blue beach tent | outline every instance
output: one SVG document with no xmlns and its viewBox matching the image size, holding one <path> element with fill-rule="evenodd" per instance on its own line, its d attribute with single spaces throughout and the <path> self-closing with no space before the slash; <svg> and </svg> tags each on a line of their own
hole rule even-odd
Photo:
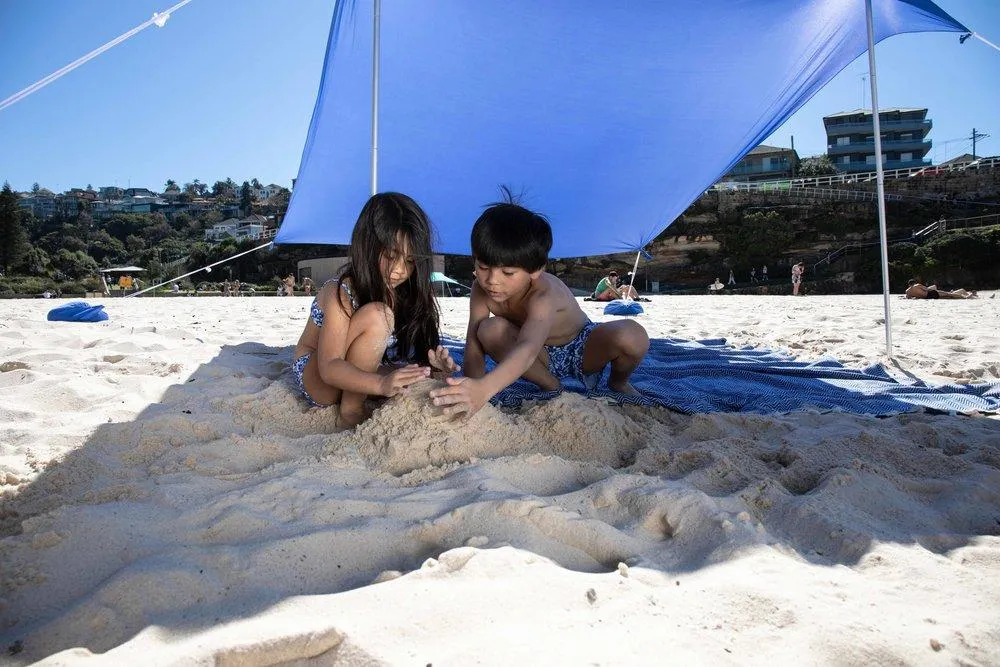
<svg viewBox="0 0 1000 667">
<path fill-rule="evenodd" d="M 378 25 L 377 190 L 409 193 L 428 211 L 438 231 L 437 252 L 469 254 L 469 229 L 485 205 L 498 199 L 501 183 L 521 195 L 521 202 L 547 216 L 553 224 L 555 259 L 640 249 L 840 71 L 867 49 L 866 0 L 651 0 L 587 2 L 572 0 L 513 0 L 502 4 L 464 0 L 394 0 L 382 3 L 377 24 L 372 1 L 337 0 L 322 78 L 288 214 L 276 237 L 275 243 L 347 244 L 358 213 L 372 191 L 373 26 Z M 872 0 L 875 42 L 900 33 L 969 30 L 929 0 Z"/>
</svg>

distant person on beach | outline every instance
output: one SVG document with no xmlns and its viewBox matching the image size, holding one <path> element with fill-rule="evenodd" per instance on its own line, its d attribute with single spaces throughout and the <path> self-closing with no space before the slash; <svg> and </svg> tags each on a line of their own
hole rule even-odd
<svg viewBox="0 0 1000 667">
<path fill-rule="evenodd" d="M 737 283 L 736 282 L 733 270 L 730 270 L 729 275 L 728 284 L 730 285 L 734 285 Z"/>
<path fill-rule="evenodd" d="M 978 298 L 977 291 L 969 291 L 961 288 L 951 291 L 939 289 L 936 285 L 926 286 L 916 279 L 910 279 L 904 294 L 905 298 L 918 299 L 965 299 Z"/>
<path fill-rule="evenodd" d="M 752 267 L 750 273 L 750 280 L 751 284 L 757 284 L 758 282 L 757 278 L 756 267 Z"/>
<path fill-rule="evenodd" d="M 597 285 L 592 295 L 592 299 L 596 301 L 610 301 L 628 296 L 628 298 L 637 299 L 637 292 L 629 285 L 619 286 L 619 276 L 616 270 L 611 269 L 607 276 L 601 279 Z"/>
<path fill-rule="evenodd" d="M 804 263 L 799 262 L 793 266 L 791 272 L 791 277 L 793 289 L 792 295 L 799 295 L 800 286 L 802 281 L 802 277 L 804 273 L 805 267 Z"/>
<path fill-rule="evenodd" d="M 282 284 L 284 292 L 283 296 L 294 296 L 295 286 L 295 281 L 294 274 L 289 273 L 282 281 Z"/>
<path fill-rule="evenodd" d="M 768 282 L 768 270 L 766 265 L 762 265 L 761 276 L 761 282 L 766 283 Z"/>
<path fill-rule="evenodd" d="M 432 269 L 431 226 L 426 214 L 412 198 L 395 192 L 373 195 L 364 206 L 352 232 L 348 263 L 339 276 L 330 279 L 320 288 L 310 307 L 310 316 L 296 346 L 292 369 L 299 389 L 312 407 L 339 406 L 338 426 L 353 427 L 365 419 L 364 400 L 370 396 L 394 396 L 408 386 L 429 376 L 432 370 L 448 374 L 461 370 L 440 343 L 439 314 L 430 279 Z"/>
<path fill-rule="evenodd" d="M 715 280 L 715 282 L 709 285 L 709 288 L 712 292 L 717 293 L 721 290 L 726 286 L 720 281 L 718 277 Z"/>
<path fill-rule="evenodd" d="M 305 295 L 309 297 L 312 293 L 313 283 L 312 278 L 307 276 L 302 279 L 302 287 Z"/>
<path fill-rule="evenodd" d="M 103 294 L 106 298 L 110 296 L 110 290 L 105 274 L 101 273 L 100 278 L 102 289 Z"/>
<path fill-rule="evenodd" d="M 563 378 L 575 378 L 590 390 L 595 389 L 605 367 L 611 366 L 608 388 L 621 393 L 638 394 L 628 380 L 649 349 L 649 338 L 644 328 L 634 320 L 625 319 L 597 324 L 590 321 L 567 286 L 556 277 L 544 271 L 552 241 L 551 227 L 545 218 L 513 202 L 508 190 L 506 201 L 489 206 L 473 226 L 471 242 L 475 270 L 464 356 L 464 378 L 447 378 L 448 387 L 431 390 L 430 396 L 446 415 L 474 414 L 499 392 L 522 377 L 547 391 L 561 390 Z M 486 354 L 498 363 L 492 371 L 486 373 Z"/>
<path fill-rule="evenodd" d="M 180 287 L 178 283 L 174 282 L 173 284 L 172 282 L 171 289 L 172 293 L 176 294 L 180 292 Z"/>
</svg>

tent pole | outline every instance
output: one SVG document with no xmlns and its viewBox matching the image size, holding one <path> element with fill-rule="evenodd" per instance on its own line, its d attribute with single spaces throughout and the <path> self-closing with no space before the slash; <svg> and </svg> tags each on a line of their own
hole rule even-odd
<svg viewBox="0 0 1000 667">
<path fill-rule="evenodd" d="M 630 284 L 630 288 L 626 295 L 625 301 L 628 302 L 630 298 L 630 294 L 632 293 L 636 275 L 639 260 L 641 253 L 641 248 L 637 253 L 633 269 L 631 276 Z"/>
<path fill-rule="evenodd" d="M 378 121 L 379 99 L 380 51 L 380 0 L 374 0 L 373 29 L 373 58 L 372 81 L 372 124 L 371 147 L 371 195 L 375 195 L 378 191 Z"/>
<path fill-rule="evenodd" d="M 889 359 L 893 359 L 893 353 L 889 283 L 885 202 L 882 148 L 877 91 L 872 0 L 865 0 L 867 25 L 869 71 L 871 94 L 877 182 L 879 227 L 883 289 L 885 335 L 886 341 L 886 353 Z"/>
</svg>

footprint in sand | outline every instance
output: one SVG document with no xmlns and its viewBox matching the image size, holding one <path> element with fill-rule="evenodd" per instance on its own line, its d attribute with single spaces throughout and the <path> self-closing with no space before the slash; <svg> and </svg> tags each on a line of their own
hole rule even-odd
<svg viewBox="0 0 1000 667">
<path fill-rule="evenodd" d="M 7 361 L 0 363 L 0 373 L 4 373 L 16 370 L 22 370 L 30 368 L 29 364 L 24 362 L 16 361 Z"/>
</svg>

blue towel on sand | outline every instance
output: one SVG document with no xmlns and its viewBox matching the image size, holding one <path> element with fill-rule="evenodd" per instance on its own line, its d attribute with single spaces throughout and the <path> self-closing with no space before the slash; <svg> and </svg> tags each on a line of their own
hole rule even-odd
<svg viewBox="0 0 1000 667">
<path fill-rule="evenodd" d="M 917 380 L 905 383 L 891 377 L 881 365 L 860 369 L 850 369 L 831 359 L 809 362 L 798 361 L 786 354 L 758 348 L 733 348 L 723 339 L 695 341 L 679 339 L 651 339 L 649 352 L 630 380 L 643 397 L 627 396 L 607 389 L 607 368 L 597 389 L 588 395 L 611 398 L 622 403 L 660 406 L 685 413 L 734 412 L 774 413 L 801 410 L 837 411 L 884 416 L 923 409 L 946 412 L 1000 412 L 1000 382 L 966 385 L 933 385 Z M 520 380 L 498 394 L 492 402 L 503 407 L 519 407 L 523 400 L 553 399 L 557 392 L 543 392 L 534 384 Z M 443 342 L 460 364 L 464 342 L 449 338 Z M 568 378 L 563 385 L 568 390 L 584 393 L 583 384 Z M 492 361 L 487 359 L 488 369 L 493 367 Z"/>
<path fill-rule="evenodd" d="M 47 315 L 47 320 L 52 321 L 95 322 L 108 320 L 109 316 L 104 310 L 104 305 L 99 305 L 91 306 L 87 303 L 82 301 L 74 301 L 50 310 Z"/>
</svg>

